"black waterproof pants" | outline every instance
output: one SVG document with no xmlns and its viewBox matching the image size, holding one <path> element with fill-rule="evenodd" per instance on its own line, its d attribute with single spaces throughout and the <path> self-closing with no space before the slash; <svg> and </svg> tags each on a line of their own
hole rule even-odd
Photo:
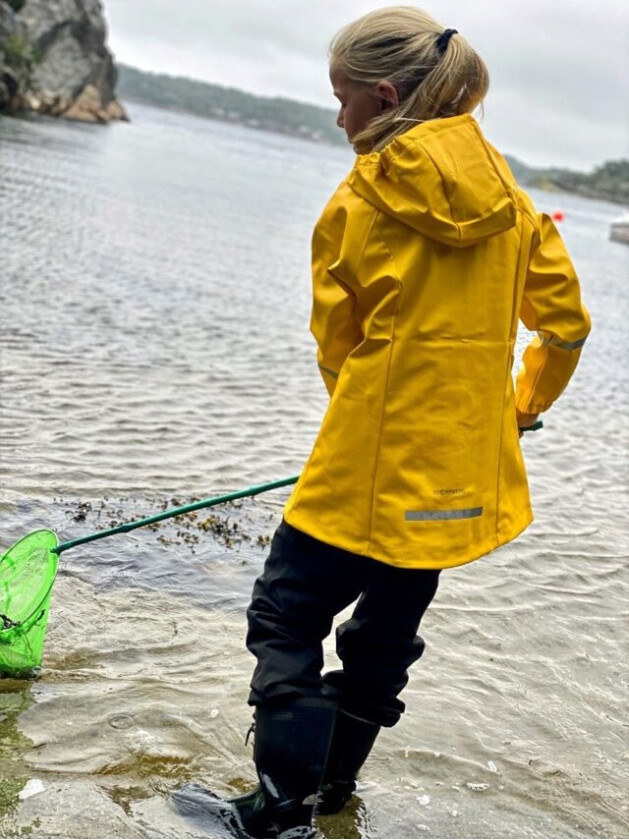
<svg viewBox="0 0 629 840">
<path fill-rule="evenodd" d="M 439 570 L 401 569 L 330 546 L 295 529 L 283 521 L 275 533 L 263 573 L 255 583 L 248 618 L 247 646 L 258 660 L 251 683 L 250 704 L 257 705 L 307 696 L 334 698 L 345 711 L 382 726 L 394 726 L 406 707 L 397 697 L 408 682 L 408 668 L 423 654 L 424 642 L 417 634 L 421 619 L 437 590 Z M 331 632 L 333 617 L 358 598 L 351 618 L 338 627 L 336 642 L 343 668 L 322 675 L 323 661 L 322 641 Z"/>
</svg>

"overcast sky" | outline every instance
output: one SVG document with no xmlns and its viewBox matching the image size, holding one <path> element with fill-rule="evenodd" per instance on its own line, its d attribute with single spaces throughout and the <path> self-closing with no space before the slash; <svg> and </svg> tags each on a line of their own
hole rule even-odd
<svg viewBox="0 0 629 840">
<path fill-rule="evenodd" d="M 482 124 L 490 140 L 502 150 L 532 165 L 556 165 L 588 170 L 607 159 L 629 156 L 629 0 L 424 0 L 420 5 L 445 26 L 458 29 L 487 62 L 492 80 Z M 327 47 L 332 36 L 343 25 L 372 9 L 395 4 L 370 0 L 103 0 L 109 28 L 109 45 L 118 61 L 144 69 L 195 78 L 268 96 L 278 95 L 334 108 L 327 74 Z"/>
</svg>

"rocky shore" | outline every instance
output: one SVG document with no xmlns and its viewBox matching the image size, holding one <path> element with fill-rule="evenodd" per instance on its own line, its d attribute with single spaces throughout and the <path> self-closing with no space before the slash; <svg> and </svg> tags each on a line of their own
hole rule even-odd
<svg viewBox="0 0 629 840">
<path fill-rule="evenodd" d="M 27 111 L 90 123 L 107 123 L 113 120 L 127 120 L 127 114 L 115 95 L 117 71 L 106 43 L 107 32 L 101 0 L 0 0 L 0 111 L 15 113 Z"/>
</svg>

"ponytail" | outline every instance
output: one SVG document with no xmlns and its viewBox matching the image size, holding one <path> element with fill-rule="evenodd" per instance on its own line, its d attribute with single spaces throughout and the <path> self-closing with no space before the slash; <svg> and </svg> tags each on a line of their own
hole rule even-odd
<svg viewBox="0 0 629 840">
<path fill-rule="evenodd" d="M 446 30 L 425 12 L 413 7 L 390 7 L 367 14 L 339 32 L 331 42 L 330 59 L 353 81 L 372 87 L 385 80 L 394 85 L 399 93 L 399 105 L 370 120 L 367 126 L 352 139 L 357 153 L 379 151 L 393 139 L 408 130 L 410 123 L 470 113 L 482 102 L 488 90 L 489 77 L 486 65 L 465 39 L 454 30 Z"/>
</svg>

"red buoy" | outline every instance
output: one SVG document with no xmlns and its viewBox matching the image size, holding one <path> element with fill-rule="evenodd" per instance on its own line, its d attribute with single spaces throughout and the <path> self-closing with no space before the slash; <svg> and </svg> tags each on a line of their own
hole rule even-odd
<svg viewBox="0 0 629 840">
<path fill-rule="evenodd" d="M 558 210 L 552 213 L 552 219 L 555 221 L 560 222 L 564 221 L 565 216 L 563 212 Z"/>
</svg>

